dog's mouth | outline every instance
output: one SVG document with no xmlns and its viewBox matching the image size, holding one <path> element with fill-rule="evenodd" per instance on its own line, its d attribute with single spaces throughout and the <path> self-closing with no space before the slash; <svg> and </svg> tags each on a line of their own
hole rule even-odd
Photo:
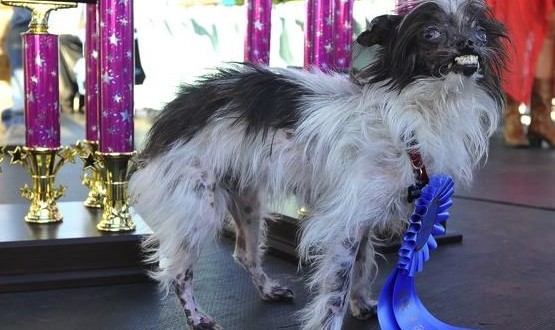
<svg viewBox="0 0 555 330">
<path fill-rule="evenodd" d="M 470 76 L 479 71 L 480 67 L 480 56 L 473 54 L 467 54 L 465 55 L 461 55 L 454 58 L 453 60 L 449 62 L 448 67 L 449 71 L 459 74 L 462 74 L 466 76 Z"/>
</svg>

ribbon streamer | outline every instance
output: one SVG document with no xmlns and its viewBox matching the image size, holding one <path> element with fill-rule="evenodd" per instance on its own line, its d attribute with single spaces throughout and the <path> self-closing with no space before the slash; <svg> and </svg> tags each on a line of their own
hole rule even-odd
<svg viewBox="0 0 555 330">
<path fill-rule="evenodd" d="M 415 201 L 413 214 L 409 217 L 409 226 L 403 238 L 403 242 L 399 251 L 399 259 L 396 267 L 388 277 L 380 294 L 378 305 L 378 319 L 382 330 L 404 330 L 423 329 L 446 330 L 472 330 L 467 328 L 461 328 L 449 325 L 435 318 L 425 307 L 419 298 L 416 289 L 414 279 L 415 275 L 422 271 L 424 263 L 430 259 L 430 250 L 437 249 L 437 243 L 433 235 L 443 234 L 445 230 L 441 223 L 447 221 L 449 215 L 448 210 L 453 204 L 451 198 L 454 192 L 454 184 L 452 179 L 447 176 L 440 175 L 431 177 L 429 183 L 422 188 L 421 196 Z"/>
</svg>

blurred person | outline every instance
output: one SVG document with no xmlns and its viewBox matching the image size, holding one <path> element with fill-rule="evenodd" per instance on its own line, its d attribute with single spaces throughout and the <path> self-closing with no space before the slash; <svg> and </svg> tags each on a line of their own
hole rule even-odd
<svg viewBox="0 0 555 330">
<path fill-rule="evenodd" d="M 507 104 L 504 114 L 504 125 L 503 129 L 505 145 L 513 147 L 541 146 L 542 141 L 547 142 L 551 148 L 555 147 L 555 125 L 551 119 L 551 106 L 553 79 L 553 41 L 554 35 L 553 12 L 555 5 L 553 0 L 488 0 L 495 16 L 506 24 L 510 38 L 508 67 L 504 77 L 504 89 L 507 99 Z M 521 103 L 530 104 L 530 110 L 531 122 L 526 134 L 522 125 L 519 107 Z"/>
</svg>

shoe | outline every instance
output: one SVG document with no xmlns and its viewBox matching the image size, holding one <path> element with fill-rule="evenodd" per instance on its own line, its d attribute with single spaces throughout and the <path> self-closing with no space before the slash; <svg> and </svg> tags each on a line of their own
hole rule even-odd
<svg viewBox="0 0 555 330">
<path fill-rule="evenodd" d="M 526 137 L 525 132 L 523 126 L 521 122 L 521 115 L 519 111 L 519 102 L 515 100 L 507 94 L 506 99 L 506 105 L 504 113 L 504 123 L 503 130 L 504 142 L 506 146 L 516 148 L 524 148 L 529 146 L 529 141 Z"/>
<path fill-rule="evenodd" d="M 535 79 L 533 86 L 530 111 L 531 117 L 531 121 L 527 135 L 531 146 L 537 148 L 541 147 L 543 141 L 547 142 L 550 148 L 555 148 L 555 124 L 551 119 L 551 111 L 552 105 L 551 101 L 552 97 L 552 81 L 549 79 Z"/>
</svg>

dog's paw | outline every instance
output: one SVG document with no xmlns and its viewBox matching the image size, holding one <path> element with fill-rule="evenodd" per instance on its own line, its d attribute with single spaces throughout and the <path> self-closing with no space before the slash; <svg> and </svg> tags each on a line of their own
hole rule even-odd
<svg viewBox="0 0 555 330">
<path fill-rule="evenodd" d="M 360 320 L 364 320 L 369 319 L 373 317 L 377 314 L 377 301 L 369 299 L 354 299 L 350 303 L 351 312 L 352 316 Z"/>
<path fill-rule="evenodd" d="M 223 327 L 222 327 L 212 320 L 207 318 L 208 319 L 201 319 L 200 323 L 195 324 L 191 324 L 190 322 L 190 326 L 192 330 L 223 330 Z"/>
<path fill-rule="evenodd" d="M 219 325 L 210 317 L 200 312 L 195 309 L 195 313 L 193 314 L 187 311 L 186 312 L 187 318 L 187 322 L 192 330 L 223 330 L 223 328 Z"/>
<path fill-rule="evenodd" d="M 208 322 L 210 323 L 201 323 L 197 325 L 191 326 L 192 330 L 223 330 L 223 327 L 213 322 Z"/>
<path fill-rule="evenodd" d="M 264 288 L 264 290 L 261 290 L 261 295 L 262 299 L 266 301 L 279 302 L 292 302 L 294 299 L 294 295 L 293 291 L 288 288 L 284 286 L 278 285 L 274 285 L 268 288 Z"/>
</svg>

